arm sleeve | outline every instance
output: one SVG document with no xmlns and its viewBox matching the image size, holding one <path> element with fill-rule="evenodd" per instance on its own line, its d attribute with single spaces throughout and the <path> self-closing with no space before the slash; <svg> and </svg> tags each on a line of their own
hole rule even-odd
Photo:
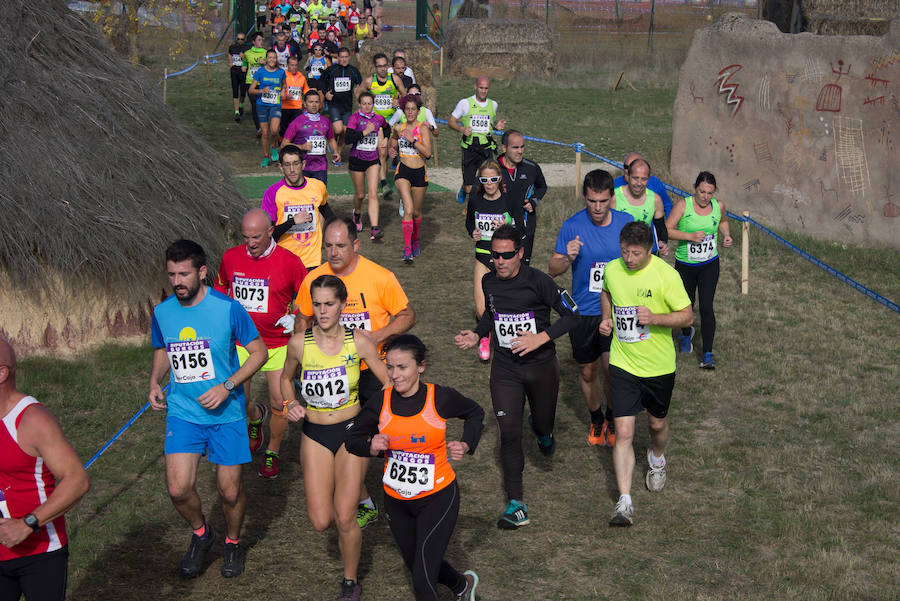
<svg viewBox="0 0 900 601">
<path fill-rule="evenodd" d="M 350 453 L 361 457 L 371 457 L 370 450 L 371 440 L 374 435 L 378 433 L 378 422 L 383 400 L 377 400 L 377 409 L 373 406 L 375 403 L 373 398 L 353 420 L 353 425 L 347 433 L 344 442 L 345 446 Z"/>
<path fill-rule="evenodd" d="M 484 410 L 477 402 L 463 395 L 454 389 L 440 386 L 435 386 L 435 407 L 439 415 L 444 419 L 459 418 L 464 420 L 463 433 L 460 441 L 467 443 L 469 447 L 469 454 L 473 454 L 480 439 L 483 430 Z"/>
<path fill-rule="evenodd" d="M 258 330 L 247 312 L 237 301 L 232 301 L 231 308 L 231 327 L 236 339 L 243 347 L 259 337 Z"/>
<path fill-rule="evenodd" d="M 275 226 L 274 225 L 273 238 L 276 242 L 294 226 L 293 216 L 291 215 L 282 223 Z"/>
<path fill-rule="evenodd" d="M 533 205 L 536 207 L 538 203 L 542 200 L 548 189 L 548 187 L 540 166 L 535 164 L 536 172 L 531 199 Z"/>
<path fill-rule="evenodd" d="M 652 222 L 654 227 L 656 231 L 657 238 L 659 242 L 668 243 L 668 230 L 666 226 L 665 218 L 653 218 Z"/>
<path fill-rule="evenodd" d="M 664 183 L 657 178 L 658 184 L 651 189 L 659 195 L 664 209 L 665 216 L 667 217 L 671 211 L 673 204 Z"/>
<path fill-rule="evenodd" d="M 355 145 L 363 137 L 361 132 L 349 125 L 345 131 L 345 139 L 347 144 L 351 146 Z"/>
<path fill-rule="evenodd" d="M 475 224 L 475 213 L 474 204 L 472 200 L 472 195 L 474 192 L 473 190 L 469 195 L 467 204 L 465 225 L 467 234 L 470 238 L 474 230 Z"/>
<path fill-rule="evenodd" d="M 426 120 L 427 124 L 433 128 L 437 127 L 433 114 L 426 106 L 425 111 Z"/>
<path fill-rule="evenodd" d="M 403 115 L 403 111 L 395 111 L 388 123 L 391 127 L 398 123 Z"/>
<path fill-rule="evenodd" d="M 318 208 L 318 209 L 324 220 L 326 222 L 331 219 L 335 216 L 335 214 L 327 202 L 323 202 Z"/>
</svg>

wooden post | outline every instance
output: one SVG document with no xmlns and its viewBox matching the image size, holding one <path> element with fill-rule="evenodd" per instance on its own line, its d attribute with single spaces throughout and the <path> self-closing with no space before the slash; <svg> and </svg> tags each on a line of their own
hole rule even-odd
<svg viewBox="0 0 900 601">
<path fill-rule="evenodd" d="M 741 261 L 741 268 L 742 272 L 741 279 L 741 293 L 747 296 L 749 285 L 749 231 L 750 225 L 748 220 L 749 216 L 749 212 L 745 210 L 742 214 L 745 219 L 742 223 L 742 238 Z"/>
<path fill-rule="evenodd" d="M 576 201 L 578 200 L 582 178 L 582 154 L 581 150 L 583 146 L 582 144 L 576 142 L 575 147 L 576 159 L 575 157 L 576 171 L 576 175 L 574 185 L 574 197 Z"/>
<path fill-rule="evenodd" d="M 444 63 L 444 50 L 442 45 L 440 48 L 440 55 L 439 74 L 441 78 L 443 77 Z"/>
<path fill-rule="evenodd" d="M 206 82 L 207 87 L 210 87 L 210 62 L 208 54 L 207 56 L 206 54 L 205 59 Z"/>
<path fill-rule="evenodd" d="M 166 103 L 167 87 L 167 68 L 164 68 L 163 88 L 163 92 L 162 97 L 164 104 Z"/>
</svg>

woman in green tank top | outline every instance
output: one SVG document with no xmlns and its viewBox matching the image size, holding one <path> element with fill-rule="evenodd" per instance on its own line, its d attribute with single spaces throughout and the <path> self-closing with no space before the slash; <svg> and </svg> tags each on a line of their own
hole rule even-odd
<svg viewBox="0 0 900 601">
<path fill-rule="evenodd" d="M 725 204 L 712 197 L 717 188 L 714 175 L 703 170 L 698 176 L 694 185 L 694 195 L 675 202 L 666 222 L 669 239 L 678 242 L 675 254 L 675 268 L 679 273 L 692 304 L 699 291 L 699 309 L 701 321 L 702 355 L 700 365 L 702 369 L 715 369 L 712 348 L 716 325 L 713 302 L 720 271 L 717 243 L 719 231 L 723 234 L 722 247 L 729 248 L 732 243 Z M 692 352 L 693 327 L 683 328 L 678 338 L 679 351 L 685 353 Z"/>
</svg>

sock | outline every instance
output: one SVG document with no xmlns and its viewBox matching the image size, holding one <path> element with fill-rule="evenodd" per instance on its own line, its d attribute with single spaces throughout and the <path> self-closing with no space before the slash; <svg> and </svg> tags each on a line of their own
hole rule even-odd
<svg viewBox="0 0 900 601">
<path fill-rule="evenodd" d="M 631 495 L 625 494 L 623 494 L 619 496 L 619 501 L 624 501 L 626 505 L 631 506 L 632 504 L 632 500 Z"/>
<path fill-rule="evenodd" d="M 412 240 L 418 242 L 419 238 L 420 226 L 421 226 L 422 218 L 413 218 L 413 227 Z"/>
<path fill-rule="evenodd" d="M 592 423 L 597 425 L 601 425 L 604 421 L 605 417 L 604 416 L 604 412 L 601 408 L 597 410 L 590 410 L 590 418 Z"/>
<path fill-rule="evenodd" d="M 651 447 L 649 451 L 649 455 L 648 460 L 651 466 L 656 467 L 664 467 L 666 463 L 664 456 L 656 457 Z"/>
<path fill-rule="evenodd" d="M 371 509 L 375 509 L 375 505 L 371 497 L 369 497 L 359 503 L 360 505 L 364 505 L 369 508 Z"/>
<path fill-rule="evenodd" d="M 404 252 L 407 252 L 411 247 L 412 238 L 414 226 L 412 221 L 402 221 L 402 228 L 404 244 Z"/>
<path fill-rule="evenodd" d="M 193 530 L 193 533 L 199 537 L 203 537 L 207 535 L 208 530 L 206 522 L 205 523 L 205 519 L 203 524 L 200 528 Z"/>
<path fill-rule="evenodd" d="M 239 544 L 239 539 L 233 539 L 229 537 L 226 536 L 225 541 L 226 544 Z"/>
</svg>

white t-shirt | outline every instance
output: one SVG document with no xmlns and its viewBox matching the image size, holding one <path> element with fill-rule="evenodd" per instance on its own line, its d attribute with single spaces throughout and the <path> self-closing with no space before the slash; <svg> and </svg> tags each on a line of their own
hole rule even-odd
<svg viewBox="0 0 900 601">
<path fill-rule="evenodd" d="M 452 116 L 458 120 L 460 119 L 469 112 L 469 98 L 465 98 L 460 100 L 452 112 Z M 493 104 L 494 114 L 497 115 L 498 105 L 496 101 L 488 99 Z M 487 101 L 483 103 L 476 101 L 477 105 L 485 108 L 487 105 Z"/>
<path fill-rule="evenodd" d="M 436 123 L 433 116 L 432 112 L 428 108 L 423 106 L 422 108 L 425 112 L 426 123 L 433 128 L 436 128 Z M 393 126 L 400 122 L 403 116 L 403 110 L 397 110 L 394 114 L 389 121 L 389 125 Z"/>
<path fill-rule="evenodd" d="M 416 81 L 416 80 L 412 70 L 409 66 L 406 66 L 403 75 L 404 75 L 410 78 L 415 85 Z M 392 67 L 388 67 L 388 73 L 392 73 L 394 72 Z"/>
</svg>

